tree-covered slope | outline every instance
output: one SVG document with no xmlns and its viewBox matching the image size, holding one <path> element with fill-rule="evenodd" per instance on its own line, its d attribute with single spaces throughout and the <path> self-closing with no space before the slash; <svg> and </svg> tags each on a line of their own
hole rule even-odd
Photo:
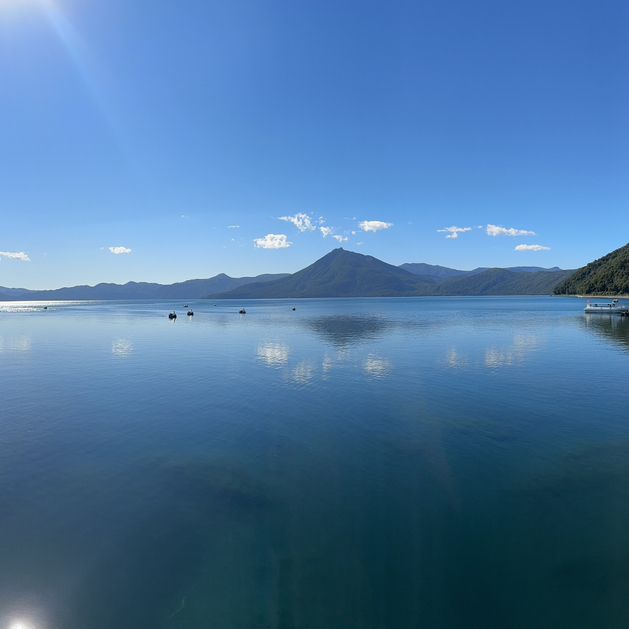
<svg viewBox="0 0 629 629">
<path fill-rule="evenodd" d="M 556 287 L 555 293 L 559 294 L 612 295 L 629 294 L 629 243 L 601 258 L 590 263 L 576 272 Z"/>
</svg>

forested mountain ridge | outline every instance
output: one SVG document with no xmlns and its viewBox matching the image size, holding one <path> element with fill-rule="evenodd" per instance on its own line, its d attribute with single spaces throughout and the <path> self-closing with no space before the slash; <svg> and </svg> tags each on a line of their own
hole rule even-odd
<svg viewBox="0 0 629 629">
<path fill-rule="evenodd" d="M 270 298 L 406 296 L 551 294 L 556 285 L 570 275 L 572 271 L 545 269 L 536 270 L 530 267 L 516 267 L 512 269 L 477 269 L 473 271 L 463 271 L 425 264 L 407 264 L 397 267 L 386 263 L 373 257 L 347 251 L 339 247 L 311 265 L 288 277 L 264 284 L 253 283 L 215 296 L 215 297 L 235 299 Z"/>
<path fill-rule="evenodd" d="M 555 288 L 554 293 L 559 294 L 604 295 L 616 295 L 629 294 L 629 243 L 621 247 L 579 269 Z"/>
</svg>

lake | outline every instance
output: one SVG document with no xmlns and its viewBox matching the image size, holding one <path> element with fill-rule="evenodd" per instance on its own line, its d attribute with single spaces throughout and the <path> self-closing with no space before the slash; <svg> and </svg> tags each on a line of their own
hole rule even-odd
<svg viewBox="0 0 629 629">
<path fill-rule="evenodd" d="M 182 305 L 169 302 L 94 302 L 0 303 L 0 628 L 22 625 L 39 629 L 214 628 L 219 629 L 626 628 L 629 622 L 629 320 L 583 313 L 583 301 L 567 298 L 481 297 L 190 302 L 195 317 L 188 318 Z M 180 315 L 175 322 L 166 318 L 173 305 Z"/>
</svg>

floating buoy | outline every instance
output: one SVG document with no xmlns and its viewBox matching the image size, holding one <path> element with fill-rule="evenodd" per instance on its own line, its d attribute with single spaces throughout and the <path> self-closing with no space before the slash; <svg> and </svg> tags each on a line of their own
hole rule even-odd
<svg viewBox="0 0 629 629">
<path fill-rule="evenodd" d="M 239 310 L 239 314 L 246 314 L 246 310 L 243 308 Z"/>
<path fill-rule="evenodd" d="M 292 307 L 292 311 L 295 311 L 296 309 L 296 307 Z"/>
<path fill-rule="evenodd" d="M 177 314 L 174 311 L 170 313 L 169 314 L 168 316 L 169 320 L 173 320 L 177 318 Z"/>
<path fill-rule="evenodd" d="M 191 310 L 190 310 L 187 312 L 187 316 L 193 316 L 194 314 L 195 313 Z"/>
</svg>

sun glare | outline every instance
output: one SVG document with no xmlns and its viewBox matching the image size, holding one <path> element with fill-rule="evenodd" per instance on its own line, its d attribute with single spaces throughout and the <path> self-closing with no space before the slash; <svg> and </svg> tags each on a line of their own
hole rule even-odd
<svg viewBox="0 0 629 629">
<path fill-rule="evenodd" d="M 22 620 L 15 620 L 10 624 L 8 629 L 35 629 L 34 625 L 26 621 Z M 6 1 L 4 0 L 0 0 L 0 2 Z"/>
</svg>

